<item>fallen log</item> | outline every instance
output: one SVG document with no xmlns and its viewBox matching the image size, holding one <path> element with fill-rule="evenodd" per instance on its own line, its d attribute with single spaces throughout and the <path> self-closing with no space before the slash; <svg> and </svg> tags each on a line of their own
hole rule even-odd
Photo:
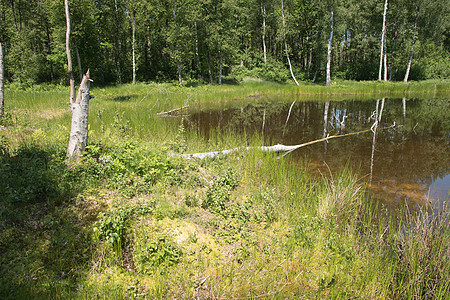
<svg viewBox="0 0 450 300">
<path fill-rule="evenodd" d="M 254 150 L 258 150 L 266 152 L 286 152 L 281 156 L 283 157 L 288 154 L 297 149 L 320 142 L 327 141 L 331 139 L 355 135 L 371 131 L 371 128 L 366 130 L 339 135 L 327 136 L 327 137 L 297 145 L 286 145 L 278 144 L 271 146 L 240 147 L 219 151 L 205 152 L 201 153 L 187 154 L 181 156 L 187 159 L 197 158 L 201 159 L 210 158 L 214 158 L 220 155 L 228 155 L 238 151 L 246 150 L 244 151 Z M 381 129 L 387 129 L 392 128 L 396 126 L 395 121 L 394 124 L 390 126 Z"/>
<path fill-rule="evenodd" d="M 184 109 L 189 107 L 189 105 L 185 106 L 182 106 L 184 107 L 174 109 L 169 111 L 157 113 L 158 116 L 161 116 L 168 115 L 174 112 Z"/>
</svg>

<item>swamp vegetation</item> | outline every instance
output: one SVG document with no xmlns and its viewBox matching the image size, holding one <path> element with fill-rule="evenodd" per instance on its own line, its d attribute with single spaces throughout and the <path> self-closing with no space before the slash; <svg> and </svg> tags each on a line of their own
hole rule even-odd
<svg viewBox="0 0 450 300">
<path fill-rule="evenodd" d="M 364 154 L 370 163 L 373 144 L 376 159 L 384 155 L 384 147 L 399 148 L 391 136 L 403 136 L 405 146 L 412 136 L 418 136 L 426 147 L 437 147 L 438 158 L 427 166 L 437 175 L 448 175 L 449 81 L 429 81 L 404 84 L 377 82 L 338 82 L 330 87 L 306 84 L 299 85 L 251 81 L 232 85 L 184 87 L 170 84 L 140 84 L 98 88 L 93 85 L 89 121 L 89 144 L 79 162 L 68 164 L 65 159 L 71 117 L 67 105 L 67 88 L 41 85 L 28 90 L 6 88 L 6 107 L 0 133 L 0 299 L 165 299 L 169 298 L 198 299 L 321 299 L 325 298 L 400 299 L 447 299 L 450 295 L 450 236 L 447 197 L 438 209 L 419 201 L 396 206 L 374 199 L 367 174 L 369 163 L 357 167 L 353 162 L 354 156 L 341 167 L 318 165 L 310 152 L 333 157 L 345 157 L 356 143 L 337 139 L 281 157 L 255 150 L 205 160 L 183 159 L 182 154 L 279 143 L 296 144 L 300 135 L 308 141 L 336 133 L 369 129 L 374 121 L 359 123 L 354 120 L 370 118 L 372 110 L 383 111 L 382 121 L 388 124 L 403 114 L 402 97 L 407 98 L 407 119 L 394 130 L 380 130 L 376 136 L 371 131 L 364 137 Z M 353 105 L 374 107 L 349 117 L 342 128 L 343 112 Z M 156 114 L 181 107 L 187 108 L 162 116 Z M 312 126 L 306 124 L 318 118 L 323 122 Z M 399 169 L 392 159 L 383 163 Z M 269 129 L 275 131 L 272 136 L 264 135 Z"/>
</svg>

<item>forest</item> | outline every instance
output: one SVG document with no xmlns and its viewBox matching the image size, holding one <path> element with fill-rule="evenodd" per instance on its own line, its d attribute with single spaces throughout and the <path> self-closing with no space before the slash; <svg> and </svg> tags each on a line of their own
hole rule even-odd
<svg viewBox="0 0 450 300">
<path fill-rule="evenodd" d="M 74 0 L 69 3 L 72 22 L 71 43 L 75 74 L 82 74 L 89 68 L 93 79 L 98 84 L 106 84 L 157 81 L 155 82 L 177 81 L 181 84 L 193 81 L 219 83 L 252 77 L 281 82 L 288 80 L 324 81 L 328 63 L 332 78 L 348 80 L 390 80 L 394 81 L 448 78 L 450 73 L 449 36 L 449 2 L 445 0 L 385 0 L 322 0 L 318 1 L 306 0 L 171 0 Z M 68 83 L 65 37 L 66 27 L 64 6 L 61 0 L 0 0 L 0 41 L 3 45 L 6 81 L 24 85 L 39 83 Z"/>
</svg>

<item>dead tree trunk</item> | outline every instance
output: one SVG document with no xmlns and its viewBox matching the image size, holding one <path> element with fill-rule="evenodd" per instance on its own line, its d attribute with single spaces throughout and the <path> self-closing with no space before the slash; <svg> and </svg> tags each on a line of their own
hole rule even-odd
<svg viewBox="0 0 450 300">
<path fill-rule="evenodd" d="M 66 23 L 66 52 L 68 63 L 68 67 L 70 86 L 70 103 L 73 103 L 75 100 L 75 82 L 73 73 L 73 69 L 71 56 L 70 49 L 70 41 L 71 27 L 70 18 L 69 5 L 68 0 L 63 1 L 65 5 Z"/>
<path fill-rule="evenodd" d="M 2 119 L 4 115 L 4 64 L 3 49 L 1 41 L 0 44 L 0 119 Z"/>
<path fill-rule="evenodd" d="M 299 86 L 299 85 L 294 75 L 291 63 L 288 52 L 287 44 L 286 40 L 285 25 L 284 8 L 283 0 L 281 0 L 282 8 L 282 12 L 283 30 L 284 42 L 286 55 L 288 62 L 290 70 L 291 75 L 293 79 L 297 86 Z"/>
<path fill-rule="evenodd" d="M 326 76 L 326 86 L 330 86 L 331 84 L 331 46 L 333 35 L 333 18 L 334 12 L 332 9 L 330 13 L 331 23 L 331 27 L 330 34 L 328 42 L 327 57 Z"/>
<path fill-rule="evenodd" d="M 383 58 L 384 56 L 383 52 L 385 47 L 386 25 L 386 18 L 388 6 L 388 0 L 386 0 L 385 3 L 384 7 L 383 20 L 382 32 L 381 41 L 381 49 L 379 71 L 379 75 L 378 80 L 381 81 L 382 79 Z"/>
<path fill-rule="evenodd" d="M 72 118 L 70 138 L 66 156 L 69 161 L 73 160 L 77 161 L 84 150 L 87 144 L 88 136 L 88 118 L 90 94 L 90 84 L 89 69 L 85 75 L 84 75 L 78 91 L 78 93 L 75 101 L 70 103 L 70 109 L 72 113 Z"/>
</svg>

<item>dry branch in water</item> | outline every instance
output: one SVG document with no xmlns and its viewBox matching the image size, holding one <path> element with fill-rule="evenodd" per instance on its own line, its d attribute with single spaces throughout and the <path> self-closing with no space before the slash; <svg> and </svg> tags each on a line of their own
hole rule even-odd
<svg viewBox="0 0 450 300">
<path fill-rule="evenodd" d="M 185 106 L 171 110 L 169 111 L 157 113 L 158 116 L 162 116 L 167 115 L 180 110 L 184 109 L 189 107 L 189 105 L 187 105 Z"/>
<path fill-rule="evenodd" d="M 247 150 L 257 150 L 269 152 L 285 152 L 282 156 L 286 155 L 297 149 L 313 144 L 329 140 L 334 138 L 338 138 L 348 136 L 355 135 L 371 131 L 371 128 L 366 130 L 338 135 L 329 136 L 320 139 L 297 145 L 285 145 L 279 144 L 271 146 L 247 147 L 239 147 L 220 151 L 204 152 L 203 153 L 187 154 L 182 155 L 185 159 L 197 158 L 201 159 L 210 158 L 214 158 L 220 155 L 228 155 L 238 151 Z M 383 128 L 384 129 L 392 128 L 396 126 L 395 122 L 393 125 Z"/>
</svg>

